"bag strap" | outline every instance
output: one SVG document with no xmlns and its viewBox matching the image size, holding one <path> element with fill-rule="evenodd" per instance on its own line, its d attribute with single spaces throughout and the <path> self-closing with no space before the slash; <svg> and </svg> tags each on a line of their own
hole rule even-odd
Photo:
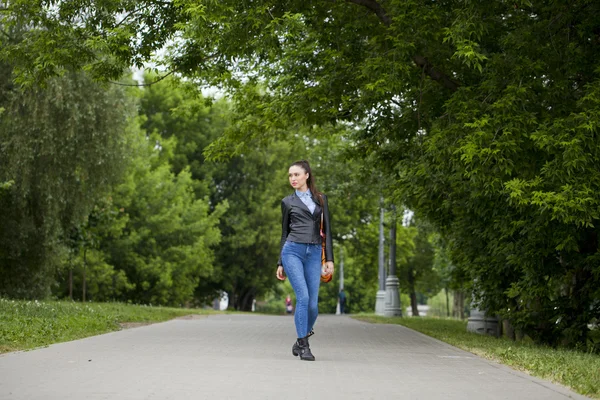
<svg viewBox="0 0 600 400">
<path fill-rule="evenodd" d="M 320 234 L 322 238 L 322 243 L 321 260 L 321 264 L 324 265 L 326 261 L 326 249 L 325 251 L 326 245 L 326 240 L 325 235 L 323 231 L 323 213 L 321 213 L 321 217 Z"/>
</svg>

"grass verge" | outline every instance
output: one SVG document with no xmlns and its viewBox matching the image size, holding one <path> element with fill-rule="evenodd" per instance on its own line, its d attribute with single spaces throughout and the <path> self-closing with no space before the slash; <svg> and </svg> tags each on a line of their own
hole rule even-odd
<svg viewBox="0 0 600 400">
<path fill-rule="evenodd" d="M 149 323 L 166 321 L 178 317 L 193 314 L 209 314 L 211 310 L 173 308 L 130 305 L 119 303 L 80 303 L 60 301 L 22 301 L 0 299 L 0 353 L 30 349 L 55 343 L 78 339 L 121 329 L 121 324 L 132 323 Z"/>
<path fill-rule="evenodd" d="M 425 334 L 482 357 L 499 362 L 538 377 L 564 385 L 581 394 L 595 398 L 600 398 L 600 355 L 587 353 L 571 350 L 550 348 L 522 342 L 514 342 L 505 338 L 497 338 L 470 333 L 466 331 L 466 321 L 431 318 L 389 318 L 365 314 L 360 314 L 352 317 L 359 320 L 372 323 L 399 324 Z"/>
</svg>

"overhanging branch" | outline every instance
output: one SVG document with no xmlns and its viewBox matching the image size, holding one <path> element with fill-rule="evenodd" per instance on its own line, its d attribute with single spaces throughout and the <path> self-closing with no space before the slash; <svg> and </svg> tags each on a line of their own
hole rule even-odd
<svg viewBox="0 0 600 400">
<path fill-rule="evenodd" d="M 137 84 L 129 84 L 112 81 L 109 81 L 109 83 L 120 86 L 137 87 L 146 87 L 151 86 L 160 82 L 175 73 L 175 71 L 173 70 L 151 82 L 147 83 Z"/>
<path fill-rule="evenodd" d="M 445 87 L 454 91 L 455 91 L 459 88 L 460 84 L 453 80 L 445 74 L 434 68 L 425 57 L 421 56 L 413 56 L 413 62 L 424 71 L 425 74 Z"/>
<path fill-rule="evenodd" d="M 4 35 L 6 37 L 11 40 L 14 40 L 14 38 L 9 34 L 5 31 L 0 29 L 0 33 Z"/>
<path fill-rule="evenodd" d="M 449 76 L 438 70 L 423 56 L 416 55 L 412 57 L 412 59 L 416 66 L 422 69 L 425 74 L 445 87 L 454 91 L 457 90 L 460 84 L 449 77 Z M 392 20 L 383 7 L 375 0 L 345 0 L 348 2 L 363 6 L 374 12 L 382 23 L 387 27 L 391 26 Z"/>
<path fill-rule="evenodd" d="M 360 5 L 364 6 L 374 12 L 377 16 L 388 28 L 391 24 L 391 18 L 387 14 L 385 10 L 377 1 L 373 0 L 346 0 L 346 1 Z"/>
</svg>

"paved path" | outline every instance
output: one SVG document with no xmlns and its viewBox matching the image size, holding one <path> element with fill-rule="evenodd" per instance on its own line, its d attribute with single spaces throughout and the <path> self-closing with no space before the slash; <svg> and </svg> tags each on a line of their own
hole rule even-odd
<svg viewBox="0 0 600 400">
<path fill-rule="evenodd" d="M 291 348 L 295 334 L 291 317 L 248 315 L 219 315 L 200 319 L 178 320 L 116 332 L 27 352 L 13 353 L 0 356 L 0 400 L 46 400 L 229 399 L 325 400 L 376 399 L 550 399 L 583 398 L 563 388 L 485 360 L 398 325 L 374 325 L 353 320 L 347 317 L 320 316 L 311 345 L 317 362 L 300 361 L 291 355 Z"/>
</svg>

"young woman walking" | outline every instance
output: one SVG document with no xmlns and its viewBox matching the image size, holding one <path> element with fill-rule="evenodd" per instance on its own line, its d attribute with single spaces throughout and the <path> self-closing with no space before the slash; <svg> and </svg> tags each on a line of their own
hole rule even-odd
<svg viewBox="0 0 600 400">
<path fill-rule="evenodd" d="M 313 333 L 313 327 L 318 315 L 318 296 L 321 273 L 321 262 L 322 238 L 320 234 L 321 219 L 323 222 L 323 231 L 326 236 L 326 273 L 334 273 L 334 264 L 329 211 L 327 197 L 318 191 L 308 162 L 303 160 L 293 163 L 290 167 L 288 173 L 289 181 L 295 192 L 283 199 L 281 204 L 282 212 L 282 231 L 279 260 L 276 275 L 278 279 L 283 281 L 288 277 L 296 296 L 296 306 L 294 319 L 298 339 L 292 347 L 293 356 L 299 356 L 301 360 L 315 361 L 315 358 L 310 349 L 308 339 Z"/>
</svg>

